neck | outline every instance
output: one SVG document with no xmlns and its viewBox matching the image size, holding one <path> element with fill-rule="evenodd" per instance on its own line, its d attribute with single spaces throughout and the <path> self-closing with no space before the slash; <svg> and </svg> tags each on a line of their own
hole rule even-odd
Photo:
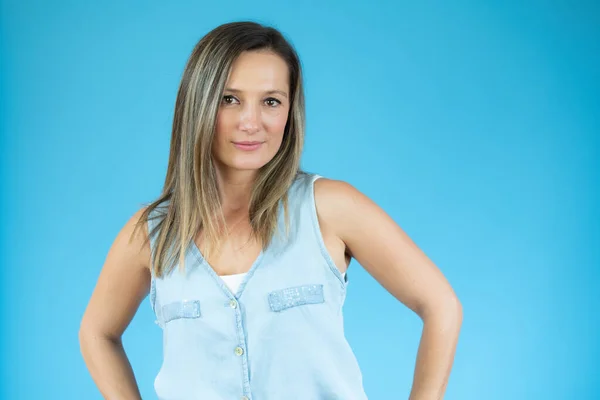
<svg viewBox="0 0 600 400">
<path fill-rule="evenodd" d="M 218 188 L 224 214 L 237 214 L 242 212 L 247 213 L 249 206 L 253 186 L 257 172 L 256 170 L 234 170 L 217 166 L 216 171 Z"/>
</svg>

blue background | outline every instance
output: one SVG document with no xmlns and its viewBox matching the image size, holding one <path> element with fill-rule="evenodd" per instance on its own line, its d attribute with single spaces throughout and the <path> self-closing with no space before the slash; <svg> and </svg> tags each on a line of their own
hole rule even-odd
<svg viewBox="0 0 600 400">
<path fill-rule="evenodd" d="M 139 207 L 159 194 L 166 168 L 175 95 L 186 59 L 199 38 L 220 23 L 246 18 L 275 25 L 289 37 L 299 52 L 305 67 L 308 123 L 303 168 L 352 183 L 386 210 L 444 272 L 464 305 L 464 323 L 445 399 L 599 399 L 600 216 L 598 187 L 600 182 L 600 6 L 591 1 L 348 2 L 227 2 L 15 1 L 1 3 L 2 243 L 2 399 L 101 399 L 79 352 L 77 332 L 82 315 L 109 248 L 120 228 Z M 347 335 L 363 369 L 365 388 L 371 399 L 408 398 L 422 325 L 418 317 L 387 293 L 354 261 L 345 312 Z M 146 298 L 123 338 L 126 347 L 145 400 L 154 398 L 152 383 L 161 363 L 161 336 Z"/>
</svg>

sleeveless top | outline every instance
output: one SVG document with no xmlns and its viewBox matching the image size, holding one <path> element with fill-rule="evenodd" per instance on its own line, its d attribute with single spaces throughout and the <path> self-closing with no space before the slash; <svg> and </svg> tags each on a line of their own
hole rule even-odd
<svg viewBox="0 0 600 400">
<path fill-rule="evenodd" d="M 361 370 L 344 334 L 342 307 L 345 299 L 348 280 L 337 268 L 326 248 L 319 227 L 314 198 L 314 181 L 321 176 L 300 172 L 288 191 L 289 237 L 285 238 L 285 220 L 281 203 L 279 208 L 278 229 L 282 234 L 276 233 L 269 247 L 259 255 L 237 289 L 233 292 L 208 264 L 193 240 L 186 252 L 184 274 L 177 264 L 172 272 L 160 278 L 151 274 L 150 302 L 156 316 L 156 323 L 163 329 L 163 362 L 153 384 L 159 400 L 271 400 L 316 399 L 367 400 L 363 387 Z M 149 220 L 149 233 L 158 219 Z M 151 235 L 150 241 L 153 252 L 156 237 Z"/>
</svg>

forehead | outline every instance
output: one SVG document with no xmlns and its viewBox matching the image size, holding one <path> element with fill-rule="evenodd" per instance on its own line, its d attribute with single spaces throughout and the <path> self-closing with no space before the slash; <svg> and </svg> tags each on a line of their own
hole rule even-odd
<svg viewBox="0 0 600 400">
<path fill-rule="evenodd" d="M 241 90 L 272 90 L 276 89 L 283 90 L 287 90 L 289 82 L 289 71 L 286 62 L 278 55 L 271 52 L 263 51 L 249 51 L 241 54 L 234 62 L 228 79 L 227 86 Z"/>
</svg>

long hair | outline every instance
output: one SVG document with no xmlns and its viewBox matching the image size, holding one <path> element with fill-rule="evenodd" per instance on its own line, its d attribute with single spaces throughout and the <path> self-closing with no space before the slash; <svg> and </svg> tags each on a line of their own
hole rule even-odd
<svg viewBox="0 0 600 400">
<path fill-rule="evenodd" d="M 201 229 L 207 249 L 204 255 L 207 259 L 212 251 L 219 249 L 223 237 L 221 227 L 225 227 L 212 151 L 217 115 L 226 83 L 233 63 L 242 52 L 249 51 L 268 50 L 280 56 L 288 65 L 291 104 L 281 146 L 275 156 L 259 170 L 252 189 L 249 212 L 252 235 L 266 249 L 277 229 L 279 204 L 283 204 L 287 233 L 289 220 L 287 191 L 300 171 L 300 160 L 304 142 L 305 120 L 305 108 L 301 66 L 299 58 L 293 47 L 277 29 L 252 22 L 234 22 L 221 25 L 206 34 L 195 46 L 187 62 L 180 84 L 176 99 L 167 173 L 161 195 L 144 209 L 136 227 L 146 224 L 151 213 L 160 219 L 148 236 L 147 240 L 158 231 L 151 259 L 151 268 L 154 275 L 160 277 L 172 270 L 177 259 L 183 271 L 186 250 Z"/>
</svg>

